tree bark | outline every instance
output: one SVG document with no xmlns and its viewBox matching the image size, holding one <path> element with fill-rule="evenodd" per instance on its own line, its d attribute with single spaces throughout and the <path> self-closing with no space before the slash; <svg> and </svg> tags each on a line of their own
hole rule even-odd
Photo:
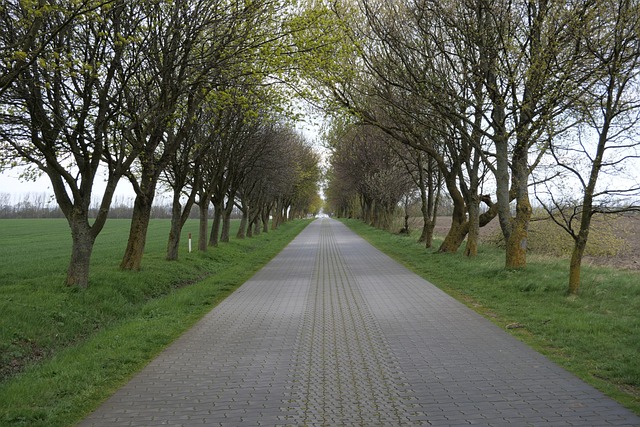
<svg viewBox="0 0 640 427">
<path fill-rule="evenodd" d="M 207 248 L 208 217 L 209 209 L 209 198 L 201 198 L 199 206 L 199 221 L 198 244 L 198 251 L 206 252 Z"/>
<path fill-rule="evenodd" d="M 527 201 L 519 201 L 516 210 L 516 216 L 513 221 L 513 227 L 509 239 L 507 240 L 506 255 L 506 263 L 505 267 L 508 269 L 522 269 L 526 267 L 527 238 L 528 238 L 528 226 L 531 214 L 531 208 L 527 196 Z"/>
<path fill-rule="evenodd" d="M 91 232 L 91 228 L 86 220 L 78 219 L 74 219 L 70 221 L 72 240 L 72 250 L 70 263 L 67 272 L 67 276 L 65 282 L 66 286 L 77 286 L 84 289 L 88 288 L 89 277 L 90 261 L 95 241 L 96 236 Z"/>
<path fill-rule="evenodd" d="M 247 238 L 252 238 L 254 234 L 254 228 L 255 230 L 254 224 L 255 226 L 255 221 L 249 221 L 247 225 L 246 232 L 245 234 Z"/>
<path fill-rule="evenodd" d="M 419 174 L 418 185 L 420 193 L 421 205 L 421 210 L 423 221 L 423 225 L 421 234 L 417 241 L 420 243 L 425 243 L 427 248 L 431 247 L 432 243 L 433 229 L 434 225 L 431 220 L 429 213 L 429 209 L 427 191 L 427 187 L 424 178 L 424 169 L 421 161 L 421 157 L 419 157 L 418 164 L 418 172 Z M 429 234 L 432 236 L 429 238 Z M 429 229 L 431 229 L 431 234 L 430 232 Z"/>
<path fill-rule="evenodd" d="M 571 295 L 577 295 L 578 293 L 581 281 L 581 265 L 587 242 L 589 229 L 587 225 L 587 228 L 581 229 L 575 241 L 570 262 L 569 277 L 569 284 L 568 293 Z"/>
<path fill-rule="evenodd" d="M 233 200 L 229 200 L 226 205 L 222 217 L 222 228 L 220 237 L 220 241 L 227 244 L 230 240 L 231 216 L 233 209 Z"/>
<path fill-rule="evenodd" d="M 153 195 L 150 196 L 138 195 L 135 200 L 134 205 L 130 229 L 128 241 L 124 256 L 120 266 L 121 269 L 126 270 L 136 271 L 140 270 L 146 241 L 146 236 L 151 215 Z"/>
<path fill-rule="evenodd" d="M 271 212 L 271 206 L 270 206 L 263 208 L 261 215 L 262 227 L 262 232 L 267 233 L 268 233 L 269 229 L 269 223 Z"/>
<path fill-rule="evenodd" d="M 512 159 L 512 183 L 516 196 L 516 214 L 512 221 L 511 233 L 506 241 L 506 255 L 505 268 L 513 270 L 522 269 L 526 268 L 526 262 L 528 231 L 532 210 L 529 198 L 528 187 L 529 170 L 527 150 L 527 144 L 521 143 L 515 147 Z"/>
<path fill-rule="evenodd" d="M 172 215 L 171 219 L 169 236 L 167 246 L 166 260 L 170 261 L 174 261 L 178 259 L 180 236 L 182 228 L 181 218 L 182 212 L 182 207 L 178 200 L 174 197 L 172 205 Z"/>
<path fill-rule="evenodd" d="M 467 241 L 464 253 L 465 256 L 472 257 L 477 256 L 478 252 L 479 230 L 480 226 L 479 217 L 479 209 L 480 199 L 476 193 L 470 196 L 470 203 L 468 203 L 468 226 Z"/>
<path fill-rule="evenodd" d="M 238 230 L 236 236 L 239 239 L 244 239 L 246 236 L 246 231 L 248 220 L 248 208 L 246 204 L 242 203 L 241 212 L 242 212 L 240 225 Z"/>
<path fill-rule="evenodd" d="M 280 216 L 282 211 L 281 202 L 280 198 L 279 197 L 275 204 L 271 226 L 271 230 L 276 230 L 279 225 L 280 221 Z"/>
<path fill-rule="evenodd" d="M 466 208 L 464 199 L 457 187 L 455 173 L 449 172 L 445 174 L 445 182 L 453 203 L 452 223 L 451 227 L 439 249 L 438 252 L 449 253 L 456 253 L 465 238 L 468 230 L 463 226 L 466 222 Z"/>
<path fill-rule="evenodd" d="M 214 202 L 214 215 L 209 241 L 209 246 L 214 247 L 218 246 L 219 241 L 221 224 L 223 212 L 222 202 Z"/>
</svg>

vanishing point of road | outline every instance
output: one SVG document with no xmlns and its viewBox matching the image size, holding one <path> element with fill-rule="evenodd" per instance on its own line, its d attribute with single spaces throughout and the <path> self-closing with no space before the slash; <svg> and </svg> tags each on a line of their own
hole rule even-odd
<svg viewBox="0 0 640 427">
<path fill-rule="evenodd" d="M 201 426 L 470 426 L 640 426 L 640 418 L 522 343 L 369 245 L 339 222 L 325 218 L 314 221 L 272 261 L 174 343 L 84 421 L 80 426 L 145 426 L 168 425 Z"/>
</svg>

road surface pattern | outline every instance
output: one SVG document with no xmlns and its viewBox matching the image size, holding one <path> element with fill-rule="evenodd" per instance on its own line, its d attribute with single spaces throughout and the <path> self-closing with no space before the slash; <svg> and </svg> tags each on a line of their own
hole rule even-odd
<svg viewBox="0 0 640 427">
<path fill-rule="evenodd" d="M 276 258 L 186 333 L 81 424 L 85 426 L 152 426 L 159 425 L 258 426 L 320 426 L 507 425 L 583 426 L 640 425 L 640 418 L 543 357 L 369 245 L 336 220 L 322 219 L 313 222 Z"/>
</svg>

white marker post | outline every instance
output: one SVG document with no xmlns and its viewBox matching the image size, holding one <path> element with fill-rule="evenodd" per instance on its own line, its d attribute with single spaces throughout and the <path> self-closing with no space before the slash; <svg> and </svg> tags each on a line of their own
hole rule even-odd
<svg viewBox="0 0 640 427">
<path fill-rule="evenodd" d="M 188 235 L 188 248 L 190 254 L 192 251 L 192 237 L 190 232 Z"/>
</svg>

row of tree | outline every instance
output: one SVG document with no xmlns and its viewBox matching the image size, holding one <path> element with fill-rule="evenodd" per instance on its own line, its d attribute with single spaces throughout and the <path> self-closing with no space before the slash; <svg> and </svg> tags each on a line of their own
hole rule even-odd
<svg viewBox="0 0 640 427">
<path fill-rule="evenodd" d="M 531 190 L 535 185 L 539 200 L 576 241 L 571 265 L 569 291 L 577 294 L 580 280 L 580 263 L 588 237 L 591 218 L 595 213 L 616 210 L 612 206 L 637 209 L 640 184 L 624 174 L 638 169 L 640 100 L 640 3 L 636 0 L 419 0 L 408 2 L 381 0 L 349 0 L 313 9 L 324 27 L 330 25 L 337 48 L 321 62 L 322 70 L 310 76 L 314 83 L 312 94 L 351 118 L 336 121 L 327 135 L 335 154 L 327 194 L 334 210 L 345 215 L 354 194 L 359 198 L 364 218 L 384 226 L 389 210 L 400 201 L 406 185 L 415 186 L 421 194 L 426 229 L 442 184 L 454 204 L 452 227 L 441 246 L 443 252 L 455 252 L 466 238 L 466 254 L 477 254 L 478 228 L 497 216 L 506 244 L 505 267 L 512 270 L 526 267 L 528 225 L 532 215 Z M 350 173 L 357 164 L 371 173 Z M 606 173 L 620 173 L 613 179 L 602 179 Z M 404 180 L 397 176 L 405 168 Z"/>
<path fill-rule="evenodd" d="M 181 228 L 193 204 L 199 205 L 203 224 L 200 248 L 204 250 L 208 206 L 215 207 L 210 243 L 228 239 L 228 220 L 235 203 L 242 209 L 246 223 L 245 230 L 274 214 L 276 225 L 288 215 L 305 213 L 317 199 L 318 159 L 302 138 L 286 124 L 285 93 L 273 84 L 294 68 L 290 39 L 302 25 L 294 19 L 295 6 L 289 0 L 260 0 L 245 2 L 226 0 L 9 0 L 0 5 L 0 163 L 2 167 L 27 166 L 27 175 L 45 174 L 49 178 L 57 203 L 70 225 L 73 244 L 66 284 L 87 287 L 92 247 L 107 219 L 118 181 L 128 179 L 136 194 L 129 238 L 120 268 L 131 270 L 140 269 L 156 188 L 162 183 L 173 191 L 172 222 L 166 258 L 176 259 Z M 96 197 L 96 182 L 104 170 L 104 192 Z M 91 205 L 94 198 L 100 198 L 98 212 L 92 216 Z"/>
</svg>

